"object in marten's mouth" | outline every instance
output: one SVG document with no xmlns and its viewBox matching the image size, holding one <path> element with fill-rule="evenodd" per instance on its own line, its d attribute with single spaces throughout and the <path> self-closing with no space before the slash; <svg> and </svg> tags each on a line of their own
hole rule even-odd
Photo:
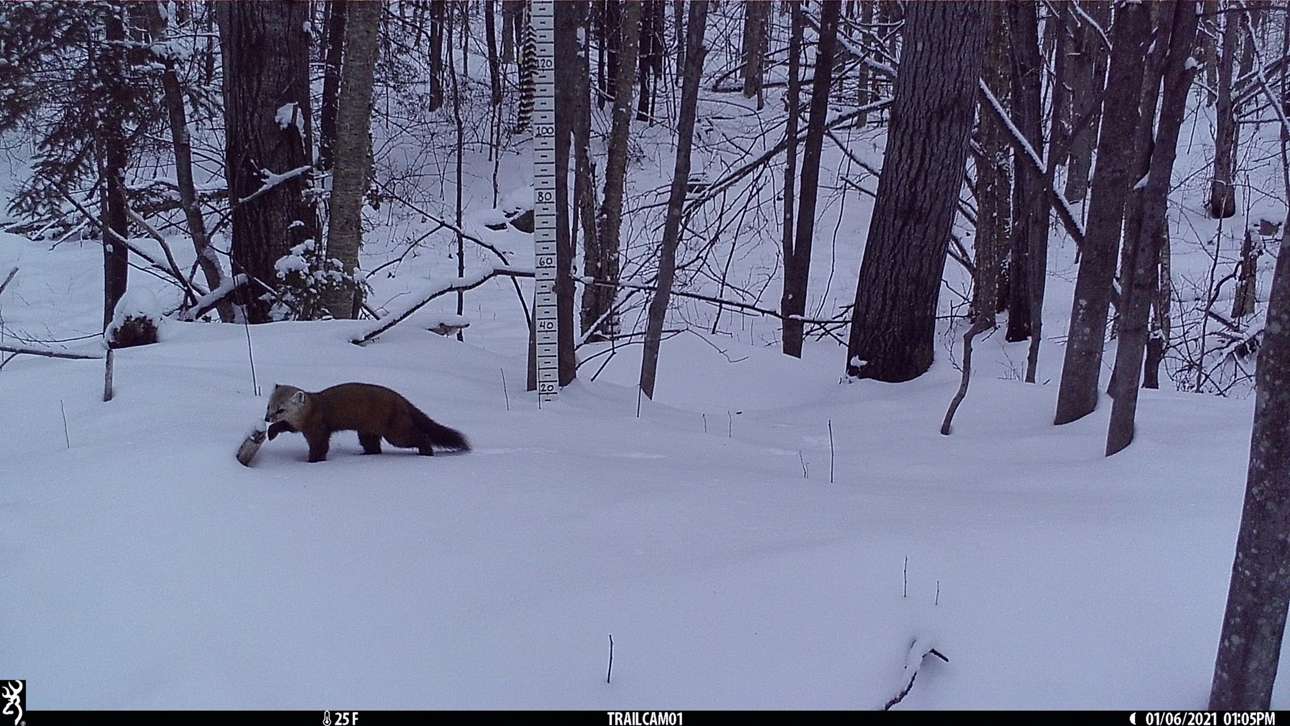
<svg viewBox="0 0 1290 726">
<path fill-rule="evenodd" d="M 248 434 L 240 446 L 236 455 L 239 462 L 245 466 L 250 466 L 251 462 L 262 444 L 266 440 L 267 431 L 264 423 L 258 423 L 254 429 Z"/>
</svg>

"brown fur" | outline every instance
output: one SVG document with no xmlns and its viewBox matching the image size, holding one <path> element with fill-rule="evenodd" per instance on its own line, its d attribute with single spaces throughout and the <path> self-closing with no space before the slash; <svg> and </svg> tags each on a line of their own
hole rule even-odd
<svg viewBox="0 0 1290 726">
<path fill-rule="evenodd" d="M 461 433 L 434 422 L 399 393 L 378 385 L 359 383 L 345 383 L 316 392 L 306 392 L 291 386 L 276 386 L 271 396 L 265 419 L 269 426 L 268 435 L 271 440 L 284 430 L 302 433 L 309 445 L 309 462 L 326 460 L 331 434 L 337 431 L 356 431 L 365 454 L 381 454 L 381 438 L 394 447 L 416 448 L 421 455 L 432 456 L 434 447 L 466 451 L 470 446 Z"/>
</svg>

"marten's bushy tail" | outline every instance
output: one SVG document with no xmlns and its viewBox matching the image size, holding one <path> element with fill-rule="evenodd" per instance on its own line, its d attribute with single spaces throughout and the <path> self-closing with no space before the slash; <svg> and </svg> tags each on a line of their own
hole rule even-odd
<svg viewBox="0 0 1290 726">
<path fill-rule="evenodd" d="M 413 420 L 418 429 L 425 433 L 432 445 L 448 450 L 461 451 L 470 451 L 470 445 L 462 433 L 456 430 L 438 423 L 431 419 L 414 406 L 409 405 Z"/>
</svg>

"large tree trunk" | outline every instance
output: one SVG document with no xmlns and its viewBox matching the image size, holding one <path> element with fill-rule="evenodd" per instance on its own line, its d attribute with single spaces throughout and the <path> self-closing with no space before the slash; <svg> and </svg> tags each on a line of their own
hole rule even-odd
<svg viewBox="0 0 1290 726">
<path fill-rule="evenodd" d="M 558 382 L 562 387 L 573 381 L 576 376 L 575 342 L 577 330 L 575 324 L 575 292 L 573 280 L 574 247 L 569 214 L 570 205 L 569 160 L 576 119 L 582 105 L 577 96 L 580 85 L 576 77 L 586 71 L 579 61 L 577 36 L 585 8 L 585 2 L 556 2 L 554 9 L 554 37 L 556 105 L 555 171 L 556 175 L 556 267 L 555 292 L 558 322 L 557 348 L 559 373 Z"/>
<path fill-rule="evenodd" d="M 325 60 L 323 90 L 321 102 L 318 163 L 319 169 L 325 172 L 330 171 L 333 167 L 337 134 L 337 118 L 343 69 L 342 69 L 346 43 L 346 23 L 349 0 L 329 0 L 328 32 Z"/>
<path fill-rule="evenodd" d="M 781 307 L 784 317 L 782 330 L 784 354 L 801 358 L 804 332 L 801 317 L 805 312 L 809 281 L 810 263 L 814 231 L 824 131 L 827 118 L 834 52 L 839 20 L 840 2 L 826 2 L 822 6 L 809 116 L 803 153 L 796 230 L 792 246 L 784 260 L 784 280 Z"/>
<path fill-rule="evenodd" d="M 961 188 L 985 42 L 986 7 L 978 2 L 910 3 L 906 8 L 905 33 L 887 143 L 871 224 L 861 266 L 852 318 L 846 365 L 848 375 L 894 382 L 909 380 L 927 371 L 933 361 L 936 312 L 950 232 Z"/>
<path fill-rule="evenodd" d="M 220 3 L 216 5 L 224 69 L 223 91 L 226 146 L 226 171 L 232 208 L 232 258 L 235 274 L 243 272 L 269 285 L 276 279 L 275 262 L 294 246 L 319 237 L 316 210 L 305 199 L 310 163 L 303 120 L 311 114 L 308 81 L 309 35 L 306 28 L 308 3 L 284 0 L 249 3 Z M 246 285 L 236 293 L 251 322 L 268 322 L 272 303 L 261 298 L 258 286 Z M 287 176 L 268 186 L 268 174 Z"/>
<path fill-rule="evenodd" d="M 1148 333 L 1148 316 L 1155 289 L 1156 276 L 1153 269 L 1159 262 L 1159 230 L 1164 218 L 1181 125 L 1185 111 L 1188 92 L 1197 67 L 1189 61 L 1194 48 L 1198 23 L 1197 0 L 1180 0 L 1173 9 L 1168 51 L 1165 57 L 1162 100 L 1146 185 L 1142 193 L 1142 226 L 1136 237 L 1126 239 L 1128 265 L 1124 268 L 1120 334 L 1116 359 L 1112 393 L 1114 398 L 1108 434 L 1106 452 L 1108 456 L 1122 450 L 1132 441 L 1141 372 Z"/>
<path fill-rule="evenodd" d="M 1241 13 L 1229 5 L 1228 12 L 1224 14 L 1221 57 L 1219 61 L 1216 118 L 1215 154 L 1207 209 L 1213 218 L 1228 218 L 1236 213 L 1235 191 L 1233 186 L 1235 167 L 1235 153 L 1237 129 L 1232 94 L 1233 69 L 1235 58 L 1240 49 L 1241 25 Z"/>
<path fill-rule="evenodd" d="M 1009 146 L 1006 131 L 993 114 L 983 111 L 978 114 L 978 131 L 982 154 L 977 164 L 976 195 L 978 206 L 974 249 L 975 267 L 972 308 L 972 318 L 984 331 L 997 326 L 997 307 L 1002 259 L 1006 255 L 1011 226 L 1011 186 Z M 982 78 L 997 98 L 1006 98 L 1008 81 L 1008 55 L 1005 7 L 1001 4 L 992 4 L 990 8 L 990 29 Z"/>
<path fill-rule="evenodd" d="M 355 318 L 361 305 L 361 290 L 354 281 L 362 239 L 362 207 L 370 170 L 371 107 L 374 70 L 379 44 L 382 2 L 357 2 L 347 9 L 340 95 L 337 112 L 334 156 L 336 163 L 332 181 L 330 223 L 327 240 L 327 255 L 338 261 L 346 278 L 343 282 L 329 286 L 324 297 L 324 304 L 334 318 Z"/>
<path fill-rule="evenodd" d="M 1044 189 L 1041 173 L 1018 154 L 1016 161 L 1014 197 L 1016 201 L 1016 226 L 1013 231 L 1009 269 L 1010 292 L 1008 324 L 1005 339 L 1011 343 L 1033 337 L 1042 313 L 1034 305 L 1042 300 L 1042 276 L 1035 274 L 1035 268 L 1046 266 L 1049 199 Z M 1042 75 L 1044 67 L 1040 52 L 1038 26 L 1038 6 L 1023 0 L 1009 0 L 1009 14 L 1013 100 L 1012 111 L 1015 125 L 1038 155 L 1043 157 L 1042 104 Z M 1033 382 L 1028 369 L 1027 380 Z"/>
<path fill-rule="evenodd" d="M 1097 150 L 1099 162 L 1093 177 L 1087 229 L 1074 293 L 1055 421 L 1059 425 L 1079 419 L 1096 409 L 1106 327 L 1120 238 L 1125 202 L 1133 183 L 1133 141 L 1140 116 L 1139 107 L 1147 46 L 1151 37 L 1150 8 L 1144 5 L 1132 4 L 1119 8 L 1114 27 L 1104 115 Z"/>
<path fill-rule="evenodd" d="M 1104 83 L 1108 62 L 1108 52 L 1097 29 L 1085 24 L 1082 31 L 1075 36 L 1075 49 L 1070 62 L 1070 81 L 1074 118 L 1080 118 L 1091 111 L 1095 114 L 1087 125 L 1077 131 L 1070 148 L 1064 196 L 1070 202 L 1082 201 L 1088 193 L 1093 150 L 1098 138 L 1098 131 L 1101 114 L 1096 110 L 1102 107 L 1104 89 L 1110 86 Z M 1104 31 L 1110 27 L 1112 3 L 1108 0 L 1087 0 L 1084 4 L 1086 12 Z"/>
<path fill-rule="evenodd" d="M 593 260 L 603 260 L 604 254 L 598 235 L 596 215 L 595 168 L 591 158 L 591 95 L 593 90 L 591 81 L 589 44 L 590 34 L 590 12 L 583 19 L 583 24 L 577 46 L 577 62 L 582 68 L 574 77 L 578 87 L 573 91 L 577 102 L 573 126 L 573 150 L 575 174 L 574 199 L 577 223 L 582 230 L 584 273 L 596 277 L 590 270 Z M 590 289 L 584 288 L 582 304 L 582 332 L 588 341 L 594 330 L 597 318 L 590 318 L 588 312 Z M 588 11 L 594 5 L 594 1 L 584 4 Z M 578 230 L 572 229 L 571 236 Z"/>
<path fill-rule="evenodd" d="M 1258 356 L 1255 409 L 1245 497 L 1208 708 L 1218 710 L 1265 710 L 1270 708 L 1272 692 L 1277 673 L 1290 598 L 1290 514 L 1290 254 L 1281 254 L 1277 262 L 1263 340 Z M 1282 230 L 1290 229 L 1290 219 Z"/>
<path fill-rule="evenodd" d="M 661 246 L 655 293 L 649 305 L 639 386 L 642 393 L 651 400 L 654 396 L 658 361 L 663 328 L 675 274 L 676 252 L 680 240 L 681 222 L 689 175 L 699 86 L 707 50 L 704 44 L 708 0 L 691 0 L 687 22 L 687 37 L 686 62 L 679 113 L 677 150 Z"/>
<path fill-rule="evenodd" d="M 104 44 L 96 62 L 96 69 L 113 102 L 104 108 L 99 121 L 97 147 L 104 182 L 102 195 L 100 228 L 103 238 L 104 270 L 104 330 L 111 323 L 117 303 L 126 291 L 128 283 L 128 249 L 122 240 L 129 239 L 128 216 L 128 203 L 125 186 L 125 172 L 129 162 L 129 152 L 123 128 L 123 117 L 130 104 L 126 80 L 126 55 L 122 48 L 126 40 L 124 19 L 125 8 L 117 7 L 106 14 Z"/>
<path fill-rule="evenodd" d="M 585 275 L 616 283 L 620 274 L 620 236 L 629 134 L 632 118 L 632 93 L 634 85 L 634 71 L 637 60 L 641 5 L 640 0 L 628 0 L 623 6 L 621 16 L 623 28 L 620 50 L 622 63 L 617 65 L 611 127 L 606 166 L 604 195 L 597 219 L 597 254 L 585 259 Z M 589 339 L 603 339 L 619 334 L 618 316 L 613 310 L 616 289 L 604 286 L 589 286 L 583 292 L 583 329 L 593 331 Z"/>
<path fill-rule="evenodd" d="M 176 177 L 181 204 L 196 254 L 197 262 L 211 291 L 218 289 L 224 280 L 224 274 L 214 249 L 210 246 L 204 219 L 197 200 L 192 169 L 191 144 L 187 126 L 186 111 L 182 88 L 176 70 L 176 57 L 171 53 L 164 50 L 159 57 L 163 65 L 162 84 L 175 160 Z M 167 23 L 162 4 L 148 3 L 150 34 L 154 42 L 164 46 L 168 36 Z M 221 322 L 233 321 L 233 307 L 231 301 L 225 299 L 215 306 Z"/>
</svg>

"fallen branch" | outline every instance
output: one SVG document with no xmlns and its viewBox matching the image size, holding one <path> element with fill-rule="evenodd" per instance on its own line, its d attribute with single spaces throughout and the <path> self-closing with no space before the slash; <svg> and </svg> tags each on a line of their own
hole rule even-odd
<svg viewBox="0 0 1290 726">
<path fill-rule="evenodd" d="M 99 360 L 105 356 L 101 354 L 97 355 L 28 347 L 20 346 L 0 345 L 0 352 L 7 352 L 16 355 L 31 355 L 54 358 L 80 360 Z"/>
<path fill-rule="evenodd" d="M 534 278 L 533 270 L 500 266 L 485 268 L 472 275 L 460 278 L 454 277 L 439 281 L 422 292 L 415 302 L 379 321 L 378 325 L 362 335 L 350 340 L 357 345 L 364 345 L 407 318 L 432 300 L 448 293 L 463 292 L 479 287 L 493 277 Z M 673 297 L 687 298 L 752 312 L 782 320 L 793 319 L 807 325 L 824 329 L 828 326 L 849 324 L 851 320 L 842 318 L 824 320 L 807 318 L 797 315 L 785 316 L 779 311 L 739 301 L 733 301 L 696 293 L 681 291 L 673 291 Z M 622 281 L 612 282 L 589 277 L 573 276 L 574 281 L 585 286 L 617 288 L 650 292 L 658 291 L 656 286 Z"/>
<path fill-rule="evenodd" d="M 187 292 L 190 288 L 188 282 L 184 275 L 176 270 L 168 269 L 116 231 L 106 226 L 68 193 L 59 185 L 51 182 L 52 188 L 61 196 L 73 205 L 85 218 L 98 227 L 117 242 L 124 245 L 128 250 L 148 262 L 151 267 L 164 274 L 166 279 Z M 100 240 L 102 244 L 107 245 L 107 238 Z"/>
<path fill-rule="evenodd" d="M 904 669 L 910 673 L 909 680 L 901 691 L 886 702 L 882 710 L 887 711 L 902 701 L 912 689 L 923 660 L 929 655 L 935 656 L 941 660 L 948 663 L 949 659 L 933 647 L 922 650 L 920 641 L 916 640 L 911 644 L 909 656 Z M 917 656 L 917 661 L 912 657 L 921 650 L 921 654 Z"/>
<path fill-rule="evenodd" d="M 214 309 L 236 290 L 250 282 L 251 278 L 244 273 L 240 273 L 230 278 L 226 277 L 223 283 L 217 288 L 195 300 L 190 308 L 180 316 L 182 320 L 195 320 Z"/>
<path fill-rule="evenodd" d="M 0 293 L 1 295 L 7 286 L 8 286 L 19 270 L 19 268 L 15 266 L 7 275 L 2 283 L 0 283 Z"/>
<path fill-rule="evenodd" d="M 483 268 L 473 275 L 442 280 L 432 285 L 420 295 L 414 303 L 406 306 L 400 312 L 391 314 L 361 336 L 351 339 L 352 343 L 362 346 L 404 320 L 433 300 L 448 293 L 463 292 L 476 288 L 496 276 L 523 277 L 534 277 L 532 270 L 522 270 L 499 266 Z"/>
</svg>

